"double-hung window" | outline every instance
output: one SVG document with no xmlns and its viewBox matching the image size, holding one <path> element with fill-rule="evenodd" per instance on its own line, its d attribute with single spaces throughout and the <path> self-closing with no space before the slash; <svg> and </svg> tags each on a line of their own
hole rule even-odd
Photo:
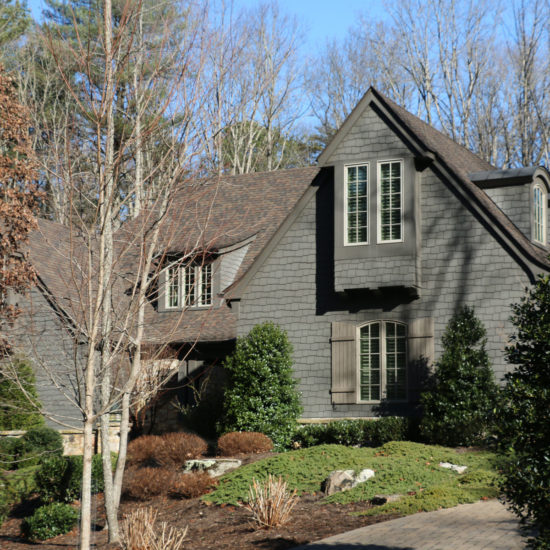
<svg viewBox="0 0 550 550">
<path fill-rule="evenodd" d="M 402 161 L 386 161 L 378 163 L 378 242 L 399 242 L 403 240 L 403 195 L 402 176 L 403 170 Z"/>
<path fill-rule="evenodd" d="M 392 400 L 405 400 L 407 396 L 406 374 L 407 370 L 407 332 L 406 325 L 391 321 L 380 321 L 367 324 L 359 329 L 359 400 L 365 402 L 379 401 L 383 399 Z"/>
<path fill-rule="evenodd" d="M 166 309 L 175 309 L 184 307 L 203 307 L 212 305 L 212 264 L 196 265 L 189 264 L 185 266 L 174 266 L 167 268 L 165 303 Z"/>
<path fill-rule="evenodd" d="M 546 203 L 547 200 L 545 191 L 540 183 L 536 183 L 533 188 L 533 240 L 542 244 L 546 244 L 546 218 L 547 214 Z"/>
<path fill-rule="evenodd" d="M 357 244 L 364 244 L 368 243 L 368 164 L 346 166 L 345 179 L 345 200 L 346 208 L 345 225 L 346 223 L 345 236 L 346 244 L 350 245 Z"/>
</svg>

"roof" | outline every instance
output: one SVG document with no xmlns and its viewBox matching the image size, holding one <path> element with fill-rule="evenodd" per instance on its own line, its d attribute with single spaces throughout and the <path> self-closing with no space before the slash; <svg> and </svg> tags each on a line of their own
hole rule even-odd
<svg viewBox="0 0 550 550">
<path fill-rule="evenodd" d="M 485 220 L 488 228 L 510 248 L 509 243 L 530 261 L 550 271 L 548 250 L 532 243 L 509 219 L 480 187 L 484 181 L 520 181 L 541 169 L 521 169 L 514 171 L 499 171 L 479 157 L 371 88 L 347 119 L 319 158 L 321 166 L 269 172 L 217 177 L 202 181 L 185 182 L 175 191 L 166 214 L 161 221 L 161 239 L 158 255 L 179 255 L 198 250 L 210 253 L 221 253 L 246 241 L 249 247 L 229 288 L 232 292 L 240 283 L 243 288 L 269 254 L 270 247 L 283 235 L 293 218 L 315 190 L 316 181 L 333 150 L 365 108 L 372 106 L 394 129 L 418 158 L 435 167 L 460 188 L 460 195 L 469 207 Z M 59 307 L 76 321 L 86 299 L 80 290 L 85 279 L 85 239 L 59 224 L 40 219 L 39 228 L 30 238 L 31 260 L 37 269 L 40 279 Z M 227 341 L 236 337 L 236 318 L 229 304 L 224 301 L 221 307 L 197 310 L 159 312 L 149 302 L 145 313 L 146 341 L 153 343 L 210 341 Z M 137 232 L 155 218 L 154 209 L 125 224 L 115 237 L 119 247 L 125 247 Z M 120 273 L 131 274 L 138 251 L 135 246 L 135 252 L 122 254 Z M 124 303 L 123 287 L 119 286 L 121 308 Z"/>
<path fill-rule="evenodd" d="M 38 228 L 29 234 L 29 258 L 36 270 L 41 287 L 48 292 L 50 298 L 53 298 L 58 308 L 72 321 L 81 325 L 85 314 L 87 270 L 86 254 L 87 246 L 83 237 L 62 224 L 43 219 L 38 219 Z"/>
</svg>

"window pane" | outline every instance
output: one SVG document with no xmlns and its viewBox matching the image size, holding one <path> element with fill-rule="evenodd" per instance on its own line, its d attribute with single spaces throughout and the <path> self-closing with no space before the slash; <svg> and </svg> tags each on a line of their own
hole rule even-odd
<svg viewBox="0 0 550 550">
<path fill-rule="evenodd" d="M 379 210 L 378 214 L 379 226 L 379 235 L 381 241 L 401 240 L 402 236 L 401 218 L 402 212 L 402 181 L 401 176 L 402 168 L 400 162 L 392 162 L 379 164 L 380 183 L 379 181 Z"/>
<path fill-rule="evenodd" d="M 195 270 L 195 266 L 187 265 L 185 268 L 185 301 L 186 305 L 195 305 L 196 295 Z"/>
<path fill-rule="evenodd" d="M 406 327 L 402 324 L 391 322 L 386 322 L 386 336 L 385 341 L 386 347 L 385 368 L 386 396 L 388 400 L 406 399 Z"/>
<path fill-rule="evenodd" d="M 368 180 L 367 182 L 368 174 L 367 165 L 361 165 L 359 166 L 349 166 L 346 173 L 347 199 L 346 207 L 347 217 L 347 241 L 352 244 L 355 243 L 366 243 L 368 239 Z"/>
<path fill-rule="evenodd" d="M 360 398 L 365 401 L 380 400 L 380 357 L 378 352 L 379 348 L 379 341 L 378 337 L 379 331 L 379 323 L 374 323 L 362 327 L 360 333 Z"/>
<path fill-rule="evenodd" d="M 200 297 L 199 304 L 203 306 L 211 305 L 212 301 L 212 264 L 207 264 L 202 267 L 201 272 L 201 282 Z"/>
<path fill-rule="evenodd" d="M 180 267 L 170 267 L 167 272 L 167 278 L 168 282 L 167 287 L 167 297 L 166 306 L 170 308 L 180 307 Z"/>
</svg>

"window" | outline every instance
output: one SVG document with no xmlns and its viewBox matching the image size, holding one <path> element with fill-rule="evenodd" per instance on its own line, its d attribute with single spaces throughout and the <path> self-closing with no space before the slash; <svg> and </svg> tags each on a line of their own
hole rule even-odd
<svg viewBox="0 0 550 550">
<path fill-rule="evenodd" d="M 382 399 L 395 400 L 406 400 L 406 382 L 407 360 L 406 328 L 405 324 L 388 321 L 370 323 L 360 328 L 359 349 L 359 401 L 378 401 Z"/>
<path fill-rule="evenodd" d="M 199 265 L 175 266 L 167 268 L 165 304 L 166 309 L 182 308 L 183 305 L 191 307 L 203 307 L 212 305 L 212 264 Z"/>
<path fill-rule="evenodd" d="M 402 175 L 402 161 L 378 162 L 378 242 L 397 242 L 402 241 Z"/>
<path fill-rule="evenodd" d="M 368 164 L 347 166 L 345 174 L 345 192 L 346 216 L 345 221 L 346 225 L 345 232 L 346 244 L 366 244 L 368 240 Z"/>
<path fill-rule="evenodd" d="M 533 186 L 533 240 L 546 245 L 546 193 L 542 185 L 540 183 Z"/>
</svg>

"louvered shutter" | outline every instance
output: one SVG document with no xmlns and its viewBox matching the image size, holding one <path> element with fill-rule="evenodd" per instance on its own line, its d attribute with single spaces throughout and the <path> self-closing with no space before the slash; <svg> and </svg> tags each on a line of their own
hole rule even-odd
<svg viewBox="0 0 550 550">
<path fill-rule="evenodd" d="M 332 329 L 331 345 L 332 359 L 332 383 L 331 390 L 333 404 L 349 404 L 357 402 L 356 390 L 357 384 L 356 327 L 354 324 L 345 322 L 332 322 Z"/>
<path fill-rule="evenodd" d="M 424 383 L 433 364 L 434 358 L 434 327 L 433 318 L 418 318 L 409 323 L 408 328 L 408 348 L 409 370 L 409 399 L 413 401 L 417 401 L 423 388 Z"/>
</svg>

